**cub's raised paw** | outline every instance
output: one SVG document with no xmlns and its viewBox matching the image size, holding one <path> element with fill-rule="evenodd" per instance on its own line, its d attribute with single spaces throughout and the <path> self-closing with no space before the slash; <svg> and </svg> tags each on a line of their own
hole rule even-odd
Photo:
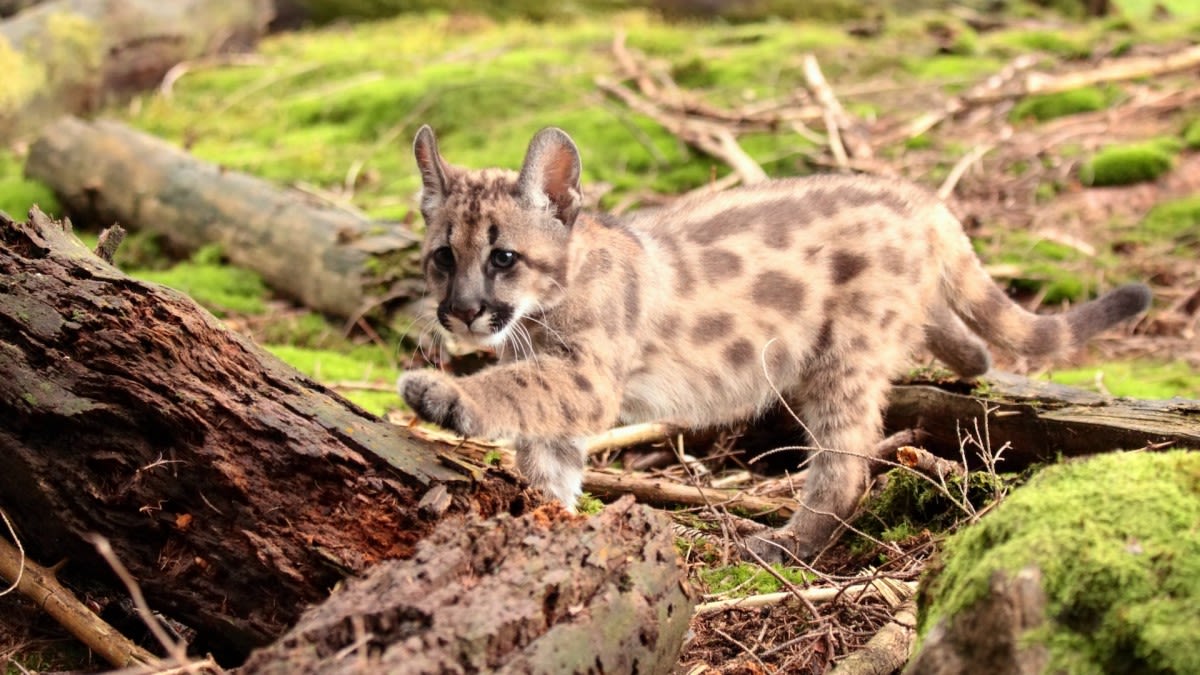
<svg viewBox="0 0 1200 675">
<path fill-rule="evenodd" d="M 467 402 L 453 379 L 436 371 L 418 371 L 404 374 L 400 378 L 397 385 L 400 394 L 410 408 L 421 418 L 464 436 L 478 435 L 480 431 L 477 416 L 470 410 Z"/>
</svg>

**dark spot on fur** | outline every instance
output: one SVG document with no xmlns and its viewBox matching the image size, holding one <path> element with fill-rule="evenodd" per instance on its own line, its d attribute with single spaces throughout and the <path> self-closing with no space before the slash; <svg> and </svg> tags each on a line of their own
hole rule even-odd
<svg viewBox="0 0 1200 675">
<path fill-rule="evenodd" d="M 589 392 L 593 391 L 593 386 L 590 380 L 585 376 L 578 373 L 573 373 L 573 379 L 578 389 L 585 392 Z"/>
<path fill-rule="evenodd" d="M 714 283 L 735 277 L 742 272 L 742 260 L 740 256 L 723 249 L 706 249 L 701 254 L 701 264 L 704 275 L 710 283 Z"/>
<path fill-rule="evenodd" d="M 889 328 L 898 317 L 898 312 L 893 309 L 888 309 L 883 312 L 880 322 L 880 328 L 885 330 Z"/>
<path fill-rule="evenodd" d="M 869 345 L 867 337 L 863 335 L 856 335 L 851 341 L 851 347 L 857 351 L 865 351 Z"/>
<path fill-rule="evenodd" d="M 831 319 L 826 319 L 819 331 L 814 347 L 816 352 L 825 352 L 832 346 L 833 340 L 833 323 Z"/>
<path fill-rule="evenodd" d="M 562 417 L 567 424 L 570 425 L 574 424 L 577 418 L 577 411 L 568 403 L 566 399 L 559 399 L 559 407 Z"/>
<path fill-rule="evenodd" d="M 693 328 L 692 337 L 693 342 L 702 343 L 714 340 L 728 333 L 733 323 L 732 315 L 721 312 L 705 315 L 699 318 Z"/>
<path fill-rule="evenodd" d="M 724 356 L 731 366 L 736 367 L 741 367 L 748 363 L 754 356 L 754 349 L 752 344 L 746 339 L 739 339 L 728 346 L 724 351 Z"/>
<path fill-rule="evenodd" d="M 880 258 L 884 269 L 890 274 L 894 276 L 899 276 L 904 272 L 906 267 L 904 255 L 898 247 L 891 245 L 887 245 L 882 248 Z"/>
<path fill-rule="evenodd" d="M 640 314 L 640 284 L 638 279 L 635 275 L 631 274 L 632 270 L 627 268 L 627 275 L 624 302 L 625 321 L 627 329 L 632 332 L 637 325 Z"/>
<path fill-rule="evenodd" d="M 803 304 L 805 297 L 806 289 L 803 283 L 781 272 L 769 271 L 761 274 L 755 279 L 751 291 L 751 299 L 760 306 L 772 309 L 787 314 L 794 314 Z"/>
<path fill-rule="evenodd" d="M 490 245 L 494 245 L 497 241 L 499 234 L 499 229 L 495 224 L 491 224 L 488 229 L 488 241 Z"/>
<path fill-rule="evenodd" d="M 695 283 L 695 279 L 684 256 L 679 242 L 672 237 L 663 236 L 659 241 L 660 245 L 671 259 L 669 263 L 675 273 L 675 291 L 681 297 L 688 297 L 692 294 Z"/>
<path fill-rule="evenodd" d="M 868 267 L 868 261 L 864 256 L 839 250 L 833 253 L 831 259 L 833 283 L 839 285 L 847 283 L 862 273 Z"/>
<path fill-rule="evenodd" d="M 659 336 L 666 340 L 671 340 L 678 334 L 679 326 L 681 321 L 679 316 L 675 314 L 668 314 L 660 319 L 658 323 L 658 332 Z"/>
<path fill-rule="evenodd" d="M 606 249 L 594 249 L 588 253 L 575 280 L 576 285 L 586 286 L 596 279 L 609 274 L 612 270 L 613 262 L 611 253 Z"/>
<path fill-rule="evenodd" d="M 512 380 L 517 387 L 524 388 L 528 388 L 528 382 L 522 375 L 518 374 L 513 374 Z"/>
</svg>

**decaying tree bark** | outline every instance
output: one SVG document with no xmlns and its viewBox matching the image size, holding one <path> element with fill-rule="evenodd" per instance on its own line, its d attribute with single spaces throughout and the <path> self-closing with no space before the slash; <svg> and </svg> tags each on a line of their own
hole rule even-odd
<svg viewBox="0 0 1200 675">
<path fill-rule="evenodd" d="M 553 504 L 519 518 L 501 516 L 488 522 L 476 518 L 464 526 L 443 526 L 422 543 L 414 559 L 383 563 L 309 612 L 277 644 L 254 653 L 242 673 L 484 672 L 489 673 L 672 673 L 693 608 L 683 583 L 684 575 L 666 519 L 627 496 L 591 519 L 570 516 Z"/>
<path fill-rule="evenodd" d="M 271 287 L 309 307 L 338 317 L 354 317 L 372 307 L 398 307 L 420 294 L 417 254 L 420 239 L 403 226 L 373 223 L 345 210 L 312 203 L 299 192 L 281 189 L 265 181 L 206 163 L 163 141 L 114 122 L 64 118 L 48 126 L 29 152 L 26 173 L 51 186 L 74 218 L 107 225 L 113 222 L 163 235 L 169 245 L 188 252 L 216 242 L 235 264 L 258 272 Z"/>
<path fill-rule="evenodd" d="M 186 59 L 254 44 L 274 15 L 271 0 L 232 2 L 217 0 L 47 0 L 0 23 L 0 63 L 7 69 L 0 84 L 0 140 L 34 129 L 58 113 L 94 111 L 110 97 L 157 85 L 170 68 Z"/>
<path fill-rule="evenodd" d="M 426 492 L 445 490 L 450 496 L 449 514 L 519 511 L 526 500 L 512 477 L 438 457 L 437 447 L 367 414 L 225 328 L 186 297 L 165 288 L 132 280 L 95 256 L 60 225 L 36 213 L 27 225 L 0 218 L 0 504 L 16 523 L 33 559 L 52 561 L 68 556 L 73 562 L 62 574 L 85 569 L 90 577 L 107 568 L 80 536 L 91 531 L 106 536 L 157 608 L 198 629 L 208 648 L 230 662 L 276 637 L 295 621 L 306 604 L 321 600 L 336 581 L 384 558 L 408 557 L 435 522 L 417 507 Z"/>
</svg>

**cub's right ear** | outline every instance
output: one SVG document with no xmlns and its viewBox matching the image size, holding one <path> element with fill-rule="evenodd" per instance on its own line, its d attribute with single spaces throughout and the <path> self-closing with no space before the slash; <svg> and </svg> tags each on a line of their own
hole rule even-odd
<svg viewBox="0 0 1200 675">
<path fill-rule="evenodd" d="M 446 174 L 447 168 L 439 153 L 434 133 L 428 125 L 423 125 L 418 131 L 414 140 L 413 150 L 417 165 L 422 178 L 423 188 L 421 195 L 421 209 L 423 214 L 427 214 L 441 206 L 445 199 L 447 188 Z"/>
</svg>

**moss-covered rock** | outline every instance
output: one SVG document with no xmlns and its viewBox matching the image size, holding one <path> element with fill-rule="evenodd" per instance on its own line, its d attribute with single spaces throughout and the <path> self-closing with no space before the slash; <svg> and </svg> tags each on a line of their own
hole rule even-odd
<svg viewBox="0 0 1200 675">
<path fill-rule="evenodd" d="M 1001 587 L 1035 576 L 1046 601 L 1040 625 L 1022 635 L 1021 650 L 1045 650 L 1048 672 L 1200 673 L 1200 653 L 1194 640 L 1200 633 L 1200 452 L 1175 451 L 1168 453 L 1115 453 L 1047 468 L 974 526 L 966 528 L 949 539 L 943 551 L 941 567 L 923 580 L 917 629 L 926 641 L 933 634 L 944 644 L 947 634 L 978 626 L 983 605 Z"/>
</svg>

